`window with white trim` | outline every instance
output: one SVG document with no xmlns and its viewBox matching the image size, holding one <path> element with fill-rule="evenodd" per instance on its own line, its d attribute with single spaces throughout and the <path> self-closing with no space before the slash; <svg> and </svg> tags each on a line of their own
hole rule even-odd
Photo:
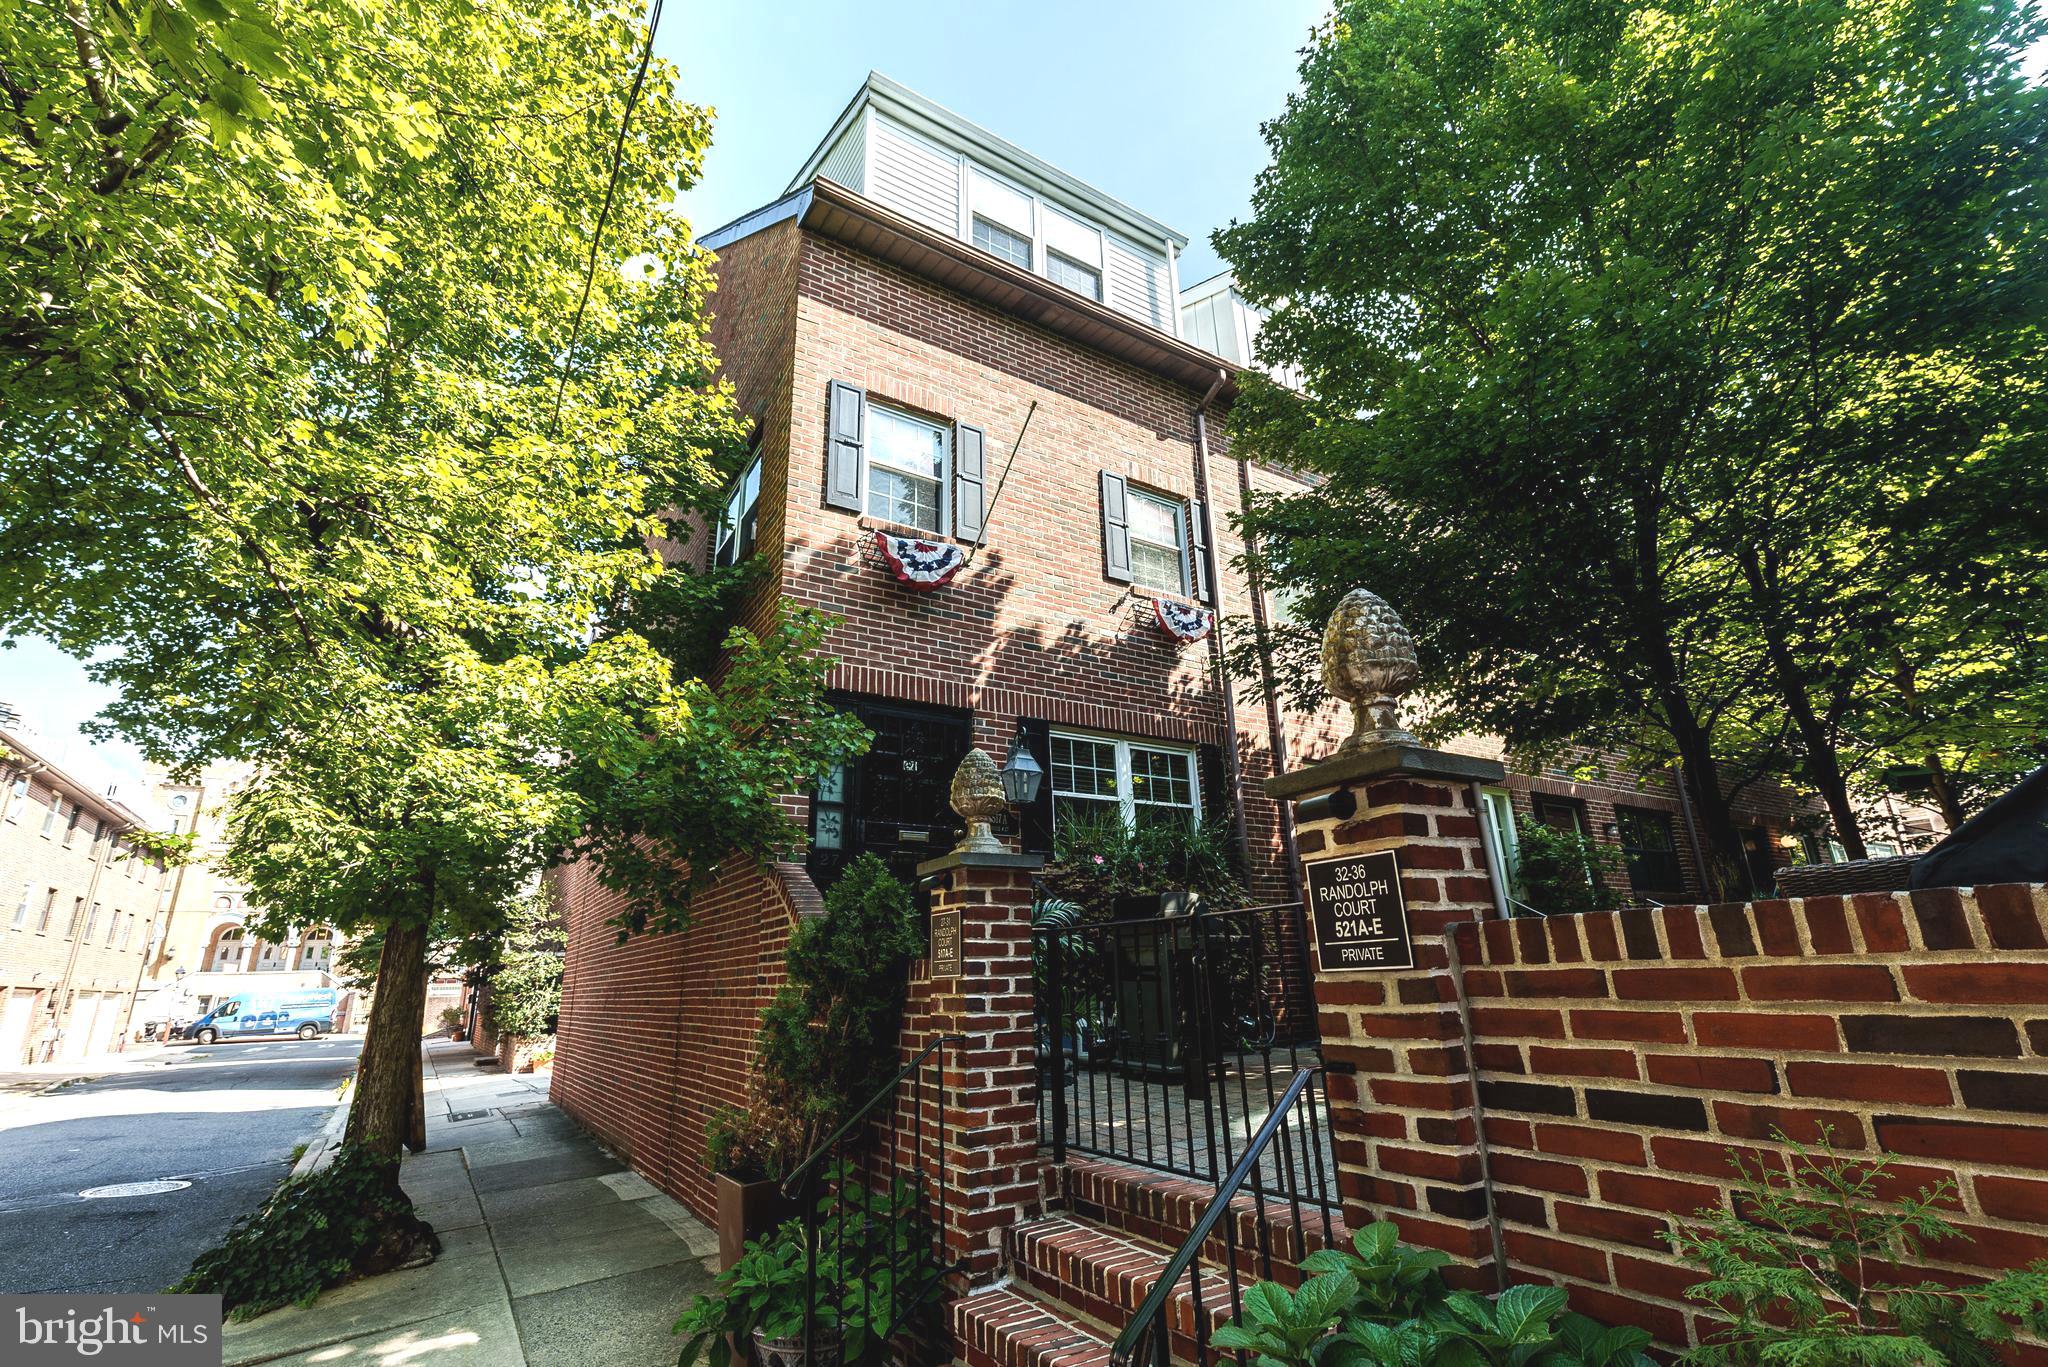
<svg viewBox="0 0 2048 1367">
<path fill-rule="evenodd" d="M 34 884 L 32 880 L 24 883 L 20 901 L 14 913 L 11 925 L 16 928 L 25 926 L 34 893 Z"/>
<path fill-rule="evenodd" d="M 1044 275 L 1052 282 L 1098 301 L 1102 299 L 1102 284 L 1100 271 L 1048 248 Z"/>
<path fill-rule="evenodd" d="M 1182 594 L 1187 592 L 1185 569 L 1185 510 L 1180 503 L 1132 487 L 1129 491 L 1128 521 L 1133 582 L 1142 587 Z"/>
<path fill-rule="evenodd" d="M 939 536 L 947 534 L 944 490 L 950 451 L 949 428 L 872 402 L 868 404 L 868 444 L 864 506 L 870 515 L 886 521 Z"/>
<path fill-rule="evenodd" d="M 1028 271 L 1032 263 L 1032 241 L 1028 234 L 1020 234 L 976 214 L 972 227 L 972 239 L 975 246 Z"/>
<path fill-rule="evenodd" d="M 714 565 L 720 567 L 732 566 L 753 554 L 757 538 L 762 459 L 758 453 L 731 487 L 720 519 L 714 556 Z"/>
<path fill-rule="evenodd" d="M 1050 736 L 1054 824 L 1073 819 L 1085 820 L 1114 814 L 1127 826 L 1177 823 L 1193 826 L 1200 814 L 1200 794 L 1195 753 L 1190 749 L 1116 738 L 1054 732 Z"/>
</svg>

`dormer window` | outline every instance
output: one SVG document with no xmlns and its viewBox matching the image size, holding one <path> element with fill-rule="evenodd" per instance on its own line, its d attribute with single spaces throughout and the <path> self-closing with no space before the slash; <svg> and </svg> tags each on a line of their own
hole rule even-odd
<svg viewBox="0 0 2048 1367">
<path fill-rule="evenodd" d="M 1045 276 L 1055 283 L 1099 301 L 1101 297 L 1101 273 L 1050 249 L 1047 253 Z"/>
<path fill-rule="evenodd" d="M 1031 269 L 1032 245 L 1029 236 L 1021 235 L 977 215 L 973 224 L 973 241 L 978 248 L 1002 258 L 1027 271 Z"/>
</svg>

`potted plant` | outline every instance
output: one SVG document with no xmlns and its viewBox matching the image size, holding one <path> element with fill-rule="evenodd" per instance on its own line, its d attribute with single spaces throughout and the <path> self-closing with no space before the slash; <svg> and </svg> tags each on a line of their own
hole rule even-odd
<svg viewBox="0 0 2048 1367">
<path fill-rule="evenodd" d="M 707 1126 L 707 1160 L 713 1171 L 721 1272 L 735 1269 L 748 1245 L 775 1231 L 794 1213 L 781 1188 L 781 1177 L 802 1155 L 795 1152 L 795 1125 L 758 1095 L 748 1108 L 724 1107 L 714 1112 Z"/>
</svg>

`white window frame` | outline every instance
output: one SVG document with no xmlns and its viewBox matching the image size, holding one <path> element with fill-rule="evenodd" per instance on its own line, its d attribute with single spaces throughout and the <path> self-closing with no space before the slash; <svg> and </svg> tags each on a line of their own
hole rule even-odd
<svg viewBox="0 0 2048 1367">
<path fill-rule="evenodd" d="M 878 443 L 875 439 L 875 419 L 877 414 L 902 419 L 937 432 L 940 440 L 940 459 L 936 479 L 937 528 L 913 528 L 935 538 L 946 538 L 952 535 L 951 487 L 954 457 L 952 425 L 886 402 L 879 402 L 869 395 L 864 426 L 865 441 L 861 459 L 860 502 L 863 517 L 882 518 L 871 506 L 873 473 L 877 463 Z M 883 463 L 883 468 L 895 474 L 906 474 L 894 466 Z M 884 519 L 891 526 L 911 526 Z"/>
<path fill-rule="evenodd" d="M 1186 759 L 1190 793 L 1190 805 L 1186 810 L 1192 822 L 1200 823 L 1204 813 L 1199 756 L 1196 748 L 1144 737 L 1129 737 L 1069 728 L 1049 730 L 1049 741 L 1066 740 L 1114 746 L 1118 806 L 1125 829 L 1135 829 L 1137 807 L 1131 758 L 1133 749 L 1173 755 Z M 1049 749 L 1047 781 L 1053 796 L 1053 820 L 1056 827 L 1060 817 L 1060 793 L 1053 781 Z M 1101 802 L 1100 795 L 1069 794 L 1075 800 Z M 1150 806 L 1181 808 L 1174 804 L 1146 803 Z"/>
<path fill-rule="evenodd" d="M 737 564 L 749 557 L 758 547 L 758 512 L 760 503 L 763 456 L 757 448 L 753 458 L 728 488 L 728 493 L 722 504 L 712 551 L 712 563 L 714 567 Z M 755 533 L 753 543 L 742 547 L 740 532 L 751 510 L 755 518 Z M 734 550 L 733 558 L 729 561 L 722 559 L 729 544 Z M 753 481 L 752 500 L 747 499 L 747 484 Z"/>
<path fill-rule="evenodd" d="M 1136 554 L 1131 556 L 1132 581 L 1137 587 L 1174 593 L 1184 597 L 1189 595 L 1189 558 L 1187 510 L 1185 502 L 1132 485 L 1127 485 L 1127 496 L 1132 503 L 1147 502 L 1164 507 L 1172 516 L 1176 532 L 1175 550 L 1178 564 L 1178 578 L 1175 584 L 1154 584 L 1138 577 Z M 1158 547 L 1162 543 L 1138 537 L 1135 520 L 1126 511 L 1126 530 L 1134 547 L 1141 542 L 1148 547 Z"/>
</svg>

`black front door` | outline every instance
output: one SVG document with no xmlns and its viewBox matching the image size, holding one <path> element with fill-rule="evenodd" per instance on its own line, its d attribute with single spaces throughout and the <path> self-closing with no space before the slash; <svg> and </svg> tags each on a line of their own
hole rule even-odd
<svg viewBox="0 0 2048 1367">
<path fill-rule="evenodd" d="M 841 700 L 875 735 L 867 755 L 821 782 L 813 807 L 810 871 L 821 887 L 827 887 L 847 861 L 863 852 L 874 852 L 904 881 L 915 884 L 915 865 L 950 850 L 964 829 L 949 804 L 951 778 L 971 742 L 971 717 L 960 711 L 911 707 L 860 700 Z"/>
<path fill-rule="evenodd" d="M 1757 897 L 1769 897 L 1774 890 L 1776 868 L 1779 862 L 1778 852 L 1772 845 L 1764 827 L 1748 827 L 1741 831 L 1746 867 L 1752 893 Z"/>
</svg>

